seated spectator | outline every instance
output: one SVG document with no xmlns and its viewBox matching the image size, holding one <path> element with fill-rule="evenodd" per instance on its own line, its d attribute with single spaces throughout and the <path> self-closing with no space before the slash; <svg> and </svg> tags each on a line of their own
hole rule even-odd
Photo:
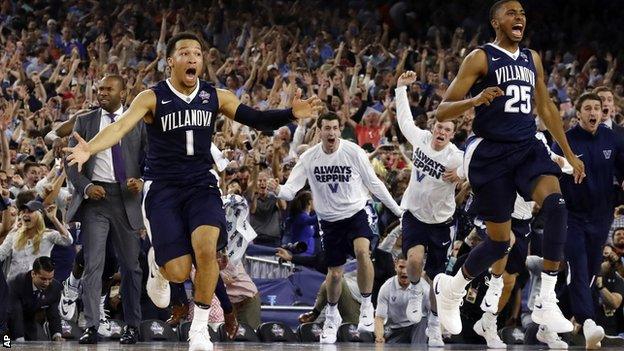
<svg viewBox="0 0 624 351">
<path fill-rule="evenodd" d="M 32 265 L 36 257 L 43 255 L 50 255 L 52 249 L 55 244 L 66 246 L 71 245 L 73 241 L 72 237 L 64 226 L 56 217 L 56 205 L 50 205 L 45 210 L 46 217 L 53 223 L 57 230 L 47 229 L 44 222 L 44 209 L 42 203 L 37 201 L 31 201 L 20 207 L 20 220 L 15 228 L 11 230 L 0 246 L 0 260 L 10 259 L 9 271 L 7 277 L 7 281 L 19 274 L 28 271 Z"/>
<path fill-rule="evenodd" d="M 427 325 L 427 316 L 430 308 L 429 293 L 430 288 L 424 278 L 420 281 L 427 286 L 423 286 L 422 313 L 423 317 L 420 322 L 415 324 L 408 319 L 406 313 L 407 306 L 410 296 L 408 289 L 410 282 L 406 269 L 407 262 L 402 255 L 394 261 L 395 264 L 396 275 L 387 280 L 381 287 L 377 300 L 377 307 L 375 313 L 375 339 L 376 343 L 396 343 L 425 344 L 427 341 L 426 329 Z M 390 329 L 388 333 L 384 333 L 384 325 Z"/>
<path fill-rule="evenodd" d="M 18 274 L 8 282 L 9 288 L 9 327 L 11 338 L 18 341 L 31 340 L 37 340 L 37 324 L 42 325 L 47 320 L 50 332 L 54 341 L 62 341 L 61 332 L 61 320 L 58 308 L 62 289 L 62 285 L 54 279 L 54 265 L 50 257 L 42 256 L 35 259 L 31 270 Z"/>
</svg>

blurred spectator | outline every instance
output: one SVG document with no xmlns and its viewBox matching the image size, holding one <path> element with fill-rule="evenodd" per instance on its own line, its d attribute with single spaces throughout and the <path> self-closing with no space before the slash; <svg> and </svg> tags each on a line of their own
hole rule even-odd
<svg viewBox="0 0 624 351">
<path fill-rule="evenodd" d="M 250 223 L 258 235 L 254 242 L 255 244 L 259 244 L 277 247 L 281 241 L 280 210 L 286 210 L 285 201 L 278 199 L 275 194 L 268 192 L 267 183 L 269 176 L 266 172 L 260 172 L 257 177 L 256 183 L 254 186 L 255 190 L 250 202 Z"/>
<path fill-rule="evenodd" d="M 604 328 L 606 335 L 618 335 L 624 331 L 624 314 L 622 309 L 624 293 L 624 280 L 620 274 L 618 274 L 616 263 L 619 262 L 621 267 L 621 259 L 614 253 L 613 248 L 607 245 L 603 250 L 603 261 L 601 265 L 600 275 L 596 277 L 596 282 L 595 286 L 599 296 L 597 305 L 597 323 Z"/>
</svg>

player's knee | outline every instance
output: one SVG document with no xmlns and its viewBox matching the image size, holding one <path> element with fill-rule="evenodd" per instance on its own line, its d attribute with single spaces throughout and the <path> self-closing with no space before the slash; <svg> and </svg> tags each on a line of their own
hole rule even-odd
<svg viewBox="0 0 624 351">
<path fill-rule="evenodd" d="M 511 248 L 510 244 L 510 240 L 500 241 L 496 241 L 489 239 L 491 238 L 487 238 L 484 242 L 484 244 L 488 245 L 490 250 L 490 253 L 491 251 L 494 258 L 499 259 L 503 257 L 508 254 Z"/>
<path fill-rule="evenodd" d="M 329 270 L 327 277 L 327 279 L 328 283 L 334 284 L 338 284 L 341 281 L 343 274 L 342 270 Z"/>
<path fill-rule="evenodd" d="M 547 220 L 551 216 L 562 218 L 565 220 L 567 219 L 567 212 L 566 203 L 561 193 L 554 193 L 547 196 L 544 200 L 542 204 L 542 208 L 541 209 L 547 217 Z"/>
<path fill-rule="evenodd" d="M 189 279 L 190 275 L 191 269 L 190 267 L 185 267 L 181 265 L 178 266 L 168 267 L 167 266 L 166 272 L 167 278 L 170 282 L 177 283 L 182 283 Z"/>
<path fill-rule="evenodd" d="M 198 263 L 215 262 L 216 262 L 216 253 L 214 248 L 210 248 L 203 247 L 199 248 L 196 248 L 194 251 L 196 260 Z"/>
<path fill-rule="evenodd" d="M 357 260 L 359 261 L 363 260 L 370 259 L 370 251 L 368 247 L 357 247 L 353 249 Z"/>
</svg>

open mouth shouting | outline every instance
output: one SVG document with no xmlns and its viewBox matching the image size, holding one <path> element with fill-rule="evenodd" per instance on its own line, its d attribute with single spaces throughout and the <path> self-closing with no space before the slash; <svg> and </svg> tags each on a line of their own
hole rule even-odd
<svg viewBox="0 0 624 351">
<path fill-rule="evenodd" d="M 195 81 L 197 77 L 197 69 L 193 67 L 189 67 L 191 68 L 187 68 L 185 72 L 185 79 L 188 81 Z"/>
<path fill-rule="evenodd" d="M 519 23 L 512 26 L 512 33 L 514 37 L 519 38 L 521 39 L 523 35 L 524 24 Z"/>
</svg>

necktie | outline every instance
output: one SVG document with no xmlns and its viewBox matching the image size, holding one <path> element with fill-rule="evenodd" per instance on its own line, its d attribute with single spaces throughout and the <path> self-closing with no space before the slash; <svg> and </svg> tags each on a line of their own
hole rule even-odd
<svg viewBox="0 0 624 351">
<path fill-rule="evenodd" d="M 116 181 L 120 183 L 125 183 L 126 177 L 124 162 L 120 143 L 116 143 L 111 149 L 112 153 L 113 167 L 115 178 Z M 109 113 L 108 116 L 110 118 L 111 122 L 115 122 L 116 115 L 112 113 Z"/>
</svg>

